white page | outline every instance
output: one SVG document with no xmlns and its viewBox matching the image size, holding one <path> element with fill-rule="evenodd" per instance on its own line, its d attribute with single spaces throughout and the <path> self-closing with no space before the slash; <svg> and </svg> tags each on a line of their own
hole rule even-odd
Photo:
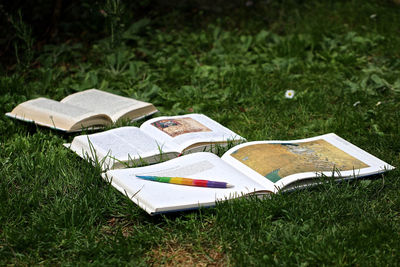
<svg viewBox="0 0 400 267">
<path fill-rule="evenodd" d="M 107 176 L 115 187 L 130 198 L 137 204 L 149 213 L 188 209 L 214 205 L 216 200 L 223 200 L 241 196 L 255 191 L 266 190 L 261 185 L 245 176 L 223 161 L 217 156 L 211 153 L 203 152 L 183 156 L 159 164 L 143 167 L 107 171 Z M 171 184 L 144 180 L 136 177 L 135 175 L 146 175 L 176 177 L 183 177 L 197 179 L 203 179 L 226 182 L 235 185 L 231 188 L 209 188 Z"/>
<path fill-rule="evenodd" d="M 63 130 L 69 130 L 69 128 L 80 121 L 93 116 L 93 117 L 98 115 L 86 109 L 68 104 L 45 98 L 38 98 L 36 99 L 30 100 L 20 104 L 9 113 L 7 113 L 7 116 L 14 117 L 26 121 L 33 121 L 40 125 L 47 126 L 53 128 L 57 128 Z"/>
<path fill-rule="evenodd" d="M 222 159 L 250 177 L 262 184 L 269 185 L 272 183 L 276 187 L 276 191 L 281 188 L 304 179 L 313 178 L 323 175 L 328 177 L 347 178 L 357 177 L 377 174 L 395 168 L 390 165 L 332 133 L 324 135 L 300 140 L 278 141 L 260 141 L 250 142 L 236 146 L 229 150 L 223 155 Z M 267 178 L 269 175 L 273 175 L 275 170 L 277 175 L 280 171 L 289 173 L 274 183 Z M 274 152 L 268 152 L 261 150 L 268 148 L 263 144 L 276 144 Z M 341 169 L 339 173 L 331 173 L 335 168 Z M 301 171 L 301 169 L 306 170 L 313 167 L 314 171 Z M 271 155 L 271 153 L 276 153 L 276 161 Z M 300 170 L 296 174 L 296 168 Z"/>
<path fill-rule="evenodd" d="M 172 152 L 170 148 L 166 146 L 159 146 L 156 140 L 144 133 L 138 127 L 122 127 L 99 133 L 88 135 L 82 135 L 75 137 L 71 144 L 70 149 L 74 151 L 83 158 L 87 154 L 90 158 L 94 159 L 93 150 L 94 149 L 99 160 L 108 157 L 104 164 L 104 168 L 110 167 L 117 161 L 127 162 L 133 160 L 137 160 L 141 158 L 145 160 L 149 157 L 160 154 L 160 150 L 164 153 Z"/>
<path fill-rule="evenodd" d="M 225 142 L 228 140 L 246 140 L 232 131 L 206 116 L 202 114 L 186 114 L 188 115 L 158 117 L 147 121 L 142 124 L 140 128 L 154 138 L 163 143 L 173 143 L 180 152 L 191 145 L 196 143 Z"/>
<path fill-rule="evenodd" d="M 90 89 L 70 95 L 64 98 L 61 102 L 76 106 L 83 107 L 86 109 L 91 110 L 97 113 L 107 114 L 115 122 L 122 116 L 129 111 L 138 109 L 146 107 L 152 104 L 125 97 L 124 97 L 95 89 Z"/>
</svg>

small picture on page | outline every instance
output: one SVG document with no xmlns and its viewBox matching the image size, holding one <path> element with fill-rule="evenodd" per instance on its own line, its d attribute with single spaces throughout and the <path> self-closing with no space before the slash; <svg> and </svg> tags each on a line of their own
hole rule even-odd
<svg viewBox="0 0 400 267">
<path fill-rule="evenodd" d="M 211 132 L 211 130 L 207 127 L 195 120 L 191 118 L 181 118 L 177 119 L 165 119 L 161 120 L 151 123 L 153 126 L 161 130 L 167 134 L 172 137 L 175 137 L 183 134 L 197 132 Z"/>
</svg>

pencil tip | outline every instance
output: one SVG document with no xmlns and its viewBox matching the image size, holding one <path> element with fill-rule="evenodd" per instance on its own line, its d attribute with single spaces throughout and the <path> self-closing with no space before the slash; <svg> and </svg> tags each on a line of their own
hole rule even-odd
<svg viewBox="0 0 400 267">
<path fill-rule="evenodd" d="M 230 188 L 235 186 L 234 185 L 227 183 L 226 186 L 226 188 Z"/>
</svg>

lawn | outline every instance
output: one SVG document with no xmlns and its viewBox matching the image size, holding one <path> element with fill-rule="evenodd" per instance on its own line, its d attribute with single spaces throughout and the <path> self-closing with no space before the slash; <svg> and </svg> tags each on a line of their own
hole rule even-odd
<svg viewBox="0 0 400 267">
<path fill-rule="evenodd" d="M 144 266 L 153 265 L 244 266 L 285 265 L 394 266 L 400 263 L 400 182 L 398 169 L 370 179 L 325 184 L 314 188 L 275 195 L 268 199 L 249 198 L 220 203 L 214 208 L 156 216 L 150 216 L 100 178 L 99 170 L 64 148 L 62 144 L 70 141 L 76 136 L 10 119 L 4 115 L 21 102 L 41 96 L 59 100 L 72 93 L 91 88 L 95 88 L 153 103 L 160 111 L 159 115 L 173 115 L 202 112 L 250 141 L 300 139 L 333 132 L 395 167 L 400 167 L 400 6 L 393 1 L 293 1 L 195 1 L 184 3 L 165 4 L 161 1 L 142 1 L 136 4 L 111 1 L 65 3 L 54 26 L 42 16 L 52 13 L 51 1 L 39 1 L 42 6 L 24 6 L 19 13 L 17 6 L 0 6 L 2 30 L 0 80 L 0 210 L 0 265 L 121 265 Z M 295 90 L 294 98 L 284 98 L 287 90 Z M 140 125 L 141 121 L 135 123 L 123 122 L 113 126 Z"/>
</svg>

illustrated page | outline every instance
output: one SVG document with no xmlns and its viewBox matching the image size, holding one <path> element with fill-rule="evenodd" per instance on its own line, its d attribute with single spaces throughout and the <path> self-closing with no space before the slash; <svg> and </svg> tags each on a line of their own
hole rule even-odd
<svg viewBox="0 0 400 267">
<path fill-rule="evenodd" d="M 187 147 L 195 143 L 208 142 L 221 142 L 229 140 L 245 140 L 232 131 L 204 115 L 200 114 L 189 114 L 187 115 L 168 117 L 158 117 L 144 122 L 140 128 L 147 133 L 156 139 L 166 143 L 170 142 L 175 144 L 179 149 L 181 151 Z"/>
<path fill-rule="evenodd" d="M 284 141 L 267 141 L 251 142 L 237 146 L 226 152 L 222 159 L 237 165 L 237 168 L 242 169 L 258 180 L 263 180 L 274 183 L 278 187 L 282 187 L 299 179 L 311 178 L 320 175 L 330 176 L 334 175 L 343 177 L 364 175 L 375 172 L 383 171 L 385 165 L 389 165 L 360 149 L 334 134 L 329 134 L 321 136 L 302 140 Z"/>
<path fill-rule="evenodd" d="M 200 152 L 173 159 L 159 164 L 138 168 L 134 168 L 108 171 L 107 175 L 121 192 L 126 192 L 132 200 L 149 212 L 149 210 L 165 211 L 169 210 L 191 208 L 213 205 L 216 200 L 224 200 L 230 198 L 237 197 L 259 190 L 266 190 L 261 185 L 248 178 L 224 162 L 217 156 L 211 153 Z M 231 188 L 212 188 L 171 184 L 145 180 L 136 177 L 135 175 L 165 176 L 168 177 L 180 177 L 196 179 L 202 179 L 227 182 L 235 186 Z"/>
<path fill-rule="evenodd" d="M 141 108 L 150 105 L 144 102 L 129 98 L 116 95 L 106 92 L 95 89 L 90 89 L 88 90 L 73 94 L 65 98 L 60 102 L 67 103 L 80 107 L 84 107 L 86 109 L 91 110 L 97 113 L 106 114 L 112 118 L 113 122 L 116 122 L 119 118 L 119 117 L 132 110 Z"/>
</svg>

